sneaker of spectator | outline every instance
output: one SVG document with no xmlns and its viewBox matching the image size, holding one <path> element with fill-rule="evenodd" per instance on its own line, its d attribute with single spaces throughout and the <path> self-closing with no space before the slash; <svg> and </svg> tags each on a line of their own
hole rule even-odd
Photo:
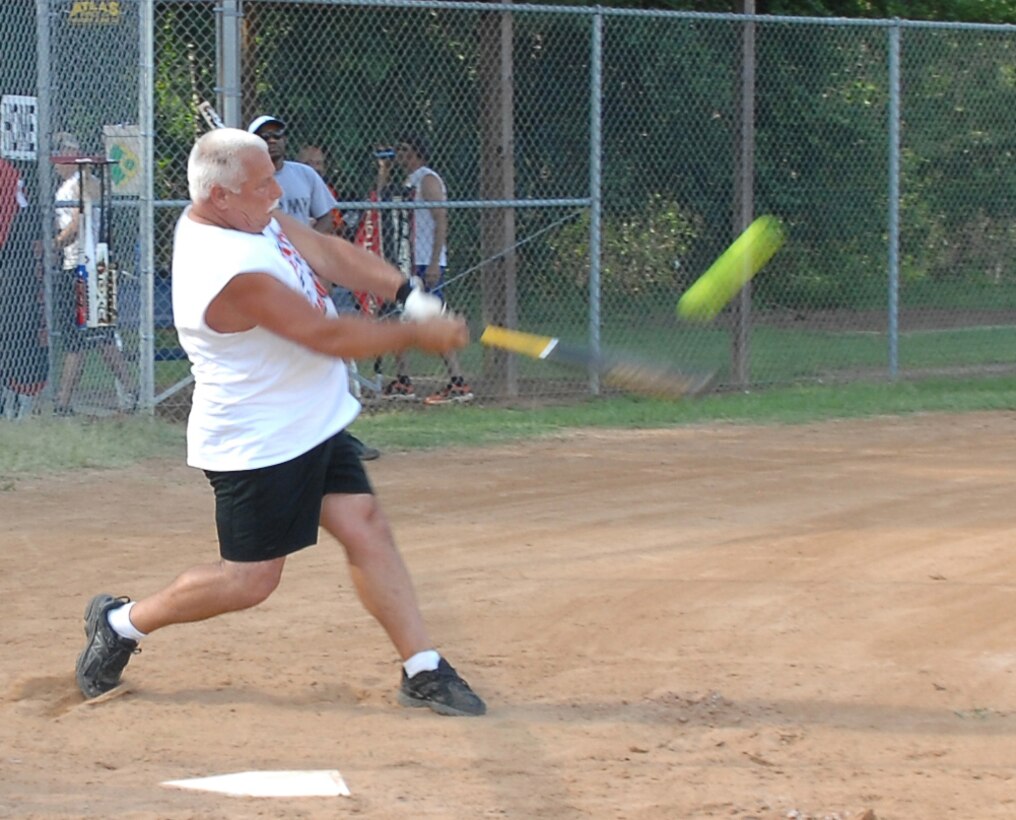
<svg viewBox="0 0 1016 820">
<path fill-rule="evenodd" d="M 415 392 L 415 389 L 410 377 L 403 375 L 392 381 L 383 388 L 382 397 L 387 400 L 398 401 L 416 401 L 418 397 Z"/>
<path fill-rule="evenodd" d="M 440 405 L 456 403 L 464 403 L 472 401 L 475 397 L 468 384 L 464 380 L 462 376 L 452 377 L 451 381 L 443 388 L 424 399 L 424 405 Z"/>
</svg>

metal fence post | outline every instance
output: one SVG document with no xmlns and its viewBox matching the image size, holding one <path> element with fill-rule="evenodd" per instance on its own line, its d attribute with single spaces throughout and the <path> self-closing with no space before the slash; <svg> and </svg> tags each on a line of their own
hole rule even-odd
<svg viewBox="0 0 1016 820">
<path fill-rule="evenodd" d="M 889 376 L 893 379 L 898 377 L 899 337 L 898 319 L 899 307 L 899 240 L 900 194 L 900 51 L 901 28 L 896 18 L 888 29 L 888 56 L 889 88 L 888 113 L 888 334 Z"/>
<path fill-rule="evenodd" d="M 141 297 L 139 324 L 139 394 L 142 407 L 149 412 L 154 412 L 155 383 L 154 378 L 154 178 L 154 102 L 153 93 L 154 71 L 154 0 L 142 0 L 139 12 L 140 44 L 139 65 L 139 122 L 141 135 L 142 165 L 145 170 L 139 198 L 139 233 Z"/>
<path fill-rule="evenodd" d="M 754 213 L 755 152 L 756 26 L 753 17 L 755 10 L 755 0 L 743 0 L 743 14 L 747 16 L 742 26 L 742 39 L 740 75 L 739 142 L 735 150 L 735 190 L 734 235 L 738 236 L 751 224 Z M 732 331 L 732 366 L 731 382 L 743 390 L 750 387 L 751 285 L 749 280 L 733 303 L 734 323 Z"/>
<path fill-rule="evenodd" d="M 601 185 L 602 101 L 603 11 L 598 7 L 592 18 L 590 66 L 590 145 L 589 194 L 590 198 L 589 301 L 589 342 L 591 350 L 597 355 L 600 350 L 601 299 L 600 284 L 602 194 Z M 590 369 L 589 380 L 590 392 L 595 395 L 600 392 L 599 374 Z"/>
<path fill-rule="evenodd" d="M 45 320 L 48 337 L 52 340 L 56 334 L 53 307 L 53 297 L 54 293 L 53 272 L 56 266 L 56 255 L 52 244 L 53 228 L 52 210 L 41 205 L 50 195 L 52 188 L 52 167 L 50 162 L 51 106 L 50 35 L 50 0 L 36 0 L 37 72 L 37 95 L 38 139 L 37 170 L 39 210 L 42 222 L 40 235 L 43 240 L 43 283 L 45 298 Z M 57 373 L 54 344 L 50 343 L 47 352 L 49 373 Z"/>
<path fill-rule="evenodd" d="M 219 81 L 217 104 L 221 106 L 222 115 L 226 126 L 242 128 L 241 71 L 240 65 L 241 55 L 241 21 L 243 17 L 242 0 L 223 0 L 216 9 L 218 16 L 217 32 L 219 36 L 217 65 Z"/>
</svg>

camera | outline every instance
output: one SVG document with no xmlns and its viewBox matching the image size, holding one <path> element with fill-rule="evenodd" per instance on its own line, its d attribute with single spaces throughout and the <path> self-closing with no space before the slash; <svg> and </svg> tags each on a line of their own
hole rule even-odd
<svg viewBox="0 0 1016 820">
<path fill-rule="evenodd" d="M 395 152 L 394 148 L 387 147 L 374 150 L 374 159 L 393 159 L 395 156 Z"/>
</svg>

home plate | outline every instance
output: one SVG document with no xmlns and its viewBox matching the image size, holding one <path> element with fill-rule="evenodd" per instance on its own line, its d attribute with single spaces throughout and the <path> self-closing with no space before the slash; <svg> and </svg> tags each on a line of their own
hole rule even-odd
<svg viewBox="0 0 1016 820">
<path fill-rule="evenodd" d="M 181 780 L 166 781 L 161 784 L 170 787 L 206 791 L 232 795 L 259 797 L 321 797 L 350 796 L 350 792 L 338 770 L 307 770 L 303 771 L 252 771 Z"/>
</svg>

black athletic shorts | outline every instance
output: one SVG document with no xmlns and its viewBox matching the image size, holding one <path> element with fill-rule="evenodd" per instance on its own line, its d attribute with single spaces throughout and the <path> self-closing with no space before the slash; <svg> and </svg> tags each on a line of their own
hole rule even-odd
<svg viewBox="0 0 1016 820">
<path fill-rule="evenodd" d="M 204 471 L 214 491 L 216 506 L 215 517 L 222 559 L 239 562 L 253 562 L 275 559 L 316 543 L 323 496 L 331 493 L 354 494 L 373 494 L 372 487 L 349 435 L 342 431 L 302 455 L 282 464 L 242 471 Z"/>
</svg>

